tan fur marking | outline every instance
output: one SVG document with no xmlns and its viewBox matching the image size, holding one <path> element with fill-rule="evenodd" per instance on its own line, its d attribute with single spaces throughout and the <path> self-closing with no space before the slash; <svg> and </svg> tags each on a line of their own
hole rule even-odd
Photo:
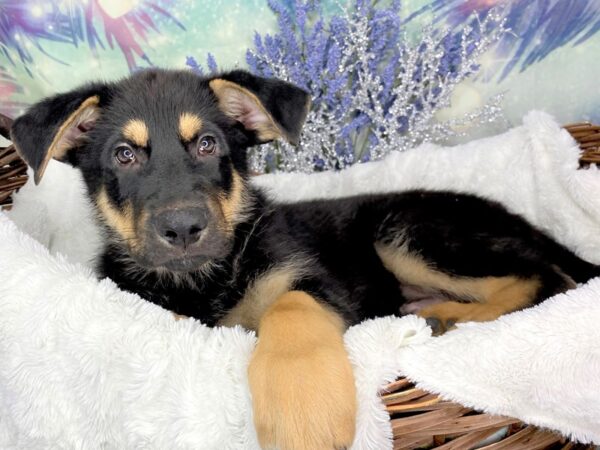
<svg viewBox="0 0 600 450">
<path fill-rule="evenodd" d="M 209 82 L 209 85 L 217 97 L 222 111 L 229 116 L 237 120 L 243 115 L 244 111 L 240 109 L 240 105 L 243 101 L 243 98 L 250 100 L 255 104 L 265 116 L 266 120 L 257 124 L 255 128 L 250 128 L 255 130 L 259 138 L 264 141 L 270 141 L 282 137 L 286 137 L 284 133 L 275 122 L 256 95 L 237 84 L 223 79 L 215 79 Z"/>
<path fill-rule="evenodd" d="M 140 232 L 138 234 L 137 230 L 144 230 L 149 219 L 150 219 L 150 215 L 149 211 L 144 209 L 138 215 L 137 219 L 134 219 L 134 231 L 136 235 L 134 242 L 134 247 L 138 249 L 138 250 L 144 247 L 144 240 L 146 236 L 146 233 Z M 134 214 L 131 208 L 130 212 L 133 217 Z"/>
<path fill-rule="evenodd" d="M 127 205 L 124 210 L 120 210 L 114 206 L 109 199 L 105 189 L 102 189 L 96 198 L 96 202 L 98 209 L 101 213 L 106 223 L 122 237 L 128 244 L 132 248 L 139 247 L 140 243 L 137 241 L 136 226 L 132 205 Z"/>
<path fill-rule="evenodd" d="M 474 303 L 462 303 L 454 301 L 449 301 L 423 308 L 418 314 L 424 317 L 435 317 L 444 323 L 449 320 L 458 322 L 471 321 L 484 321 L 493 320 L 503 314 L 518 310 L 531 304 L 541 285 L 538 279 L 522 279 L 514 276 L 500 277 L 487 277 L 475 278 L 450 276 L 440 272 L 429 266 L 418 255 L 412 254 L 408 251 L 405 245 L 395 246 L 388 246 L 377 243 L 376 250 L 386 268 L 392 272 L 400 281 L 408 284 L 436 289 L 447 293 L 461 300 L 470 299 Z"/>
<path fill-rule="evenodd" d="M 140 119 L 130 119 L 125 125 L 122 130 L 122 133 L 125 138 L 132 142 L 136 145 L 140 147 L 145 147 L 148 145 L 149 137 L 149 131 L 147 125 Z"/>
<path fill-rule="evenodd" d="M 244 182 L 240 174 L 233 168 L 232 183 L 232 187 L 227 196 L 221 195 L 218 196 L 218 202 L 227 227 L 232 228 L 239 220 L 241 211 L 243 210 L 244 196 Z"/>
<path fill-rule="evenodd" d="M 269 308 L 260 321 L 258 342 L 249 366 L 248 373 L 253 402 L 254 420 L 260 444 L 264 448 L 277 448 L 281 450 L 296 450 L 348 448 L 354 440 L 356 414 L 355 389 L 352 371 L 343 342 L 344 323 L 338 315 L 327 309 L 306 293 L 297 291 L 292 291 L 283 295 Z"/>
<path fill-rule="evenodd" d="M 179 116 L 179 133 L 182 139 L 186 142 L 192 140 L 198 133 L 202 126 L 202 122 L 201 118 L 196 115 L 192 113 L 185 112 Z"/>
<path fill-rule="evenodd" d="M 438 271 L 431 267 L 418 255 L 410 253 L 403 244 L 399 247 L 376 244 L 376 250 L 385 267 L 397 277 L 399 281 L 411 285 L 434 288 L 454 295 L 458 298 L 476 301 L 482 301 L 498 290 L 514 282 L 515 277 L 492 277 L 472 278 L 451 276 Z"/>
<path fill-rule="evenodd" d="M 240 325 L 251 330 L 257 330 L 261 318 L 265 312 L 277 299 L 290 290 L 293 282 L 298 279 L 302 271 L 300 264 L 290 264 L 270 270 L 254 281 L 246 291 L 244 296 L 228 314 L 219 321 L 219 325 L 224 326 L 230 326 Z"/>
<path fill-rule="evenodd" d="M 38 185 L 46 169 L 48 163 L 52 158 L 59 159 L 63 158 L 68 150 L 70 149 L 73 143 L 64 137 L 70 128 L 75 127 L 98 114 L 98 105 L 100 100 L 98 96 L 92 96 L 83 101 L 79 107 L 63 122 L 53 139 L 47 151 L 44 159 L 39 168 L 34 175 L 34 181 Z"/>
<path fill-rule="evenodd" d="M 542 284 L 536 279 L 517 279 L 512 277 L 512 283 L 492 293 L 485 301 L 485 303 L 462 303 L 451 301 L 441 303 L 424 308 L 418 313 L 423 317 L 434 317 L 441 321 L 445 328 L 449 321 L 457 322 L 478 321 L 489 321 L 494 320 L 504 314 L 516 311 L 530 305 L 539 289 Z"/>
</svg>

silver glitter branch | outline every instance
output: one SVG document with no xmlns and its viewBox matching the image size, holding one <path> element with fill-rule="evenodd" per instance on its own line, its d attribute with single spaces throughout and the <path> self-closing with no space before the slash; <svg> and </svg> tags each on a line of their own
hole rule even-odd
<svg viewBox="0 0 600 450">
<path fill-rule="evenodd" d="M 372 17 L 358 9 L 352 12 L 343 9 L 343 18 L 349 26 L 344 36 L 331 34 L 331 39 L 343 49 L 335 75 L 323 70 L 320 90 L 326 89 L 331 77 L 349 74 L 347 86 L 336 94 L 340 102 L 346 101 L 343 112 L 324 101 L 317 101 L 309 113 L 303 132 L 300 146 L 295 148 L 284 142 L 275 142 L 252 149 L 250 159 L 252 169 L 260 173 L 267 171 L 306 171 L 342 169 L 354 163 L 377 160 L 394 151 L 405 151 L 425 142 L 443 142 L 453 137 L 464 136 L 471 129 L 503 118 L 501 105 L 502 95 L 493 97 L 484 106 L 461 117 L 443 121 L 436 120 L 436 112 L 450 106 L 452 94 L 459 83 L 476 75 L 479 70 L 478 60 L 508 31 L 503 14 L 493 10 L 480 20 L 476 17 L 458 33 L 449 29 L 437 31 L 431 26 L 423 28 L 420 42 L 412 42 L 404 33 L 393 49 L 399 60 L 386 106 L 380 100 L 384 87 L 382 70 L 370 70 L 374 63 L 382 65 L 383 56 L 371 50 Z M 281 56 L 275 61 L 263 54 L 252 54 L 269 68 L 274 76 L 291 81 L 290 70 Z M 351 147 L 351 151 L 340 151 L 343 130 L 360 114 L 366 125 L 352 130 L 344 144 Z M 448 42 L 455 36 L 452 52 L 455 57 L 452 70 L 445 69 L 448 64 Z M 302 55 L 306 59 L 308 50 L 304 47 Z M 305 64 L 301 59 L 297 64 Z"/>
</svg>

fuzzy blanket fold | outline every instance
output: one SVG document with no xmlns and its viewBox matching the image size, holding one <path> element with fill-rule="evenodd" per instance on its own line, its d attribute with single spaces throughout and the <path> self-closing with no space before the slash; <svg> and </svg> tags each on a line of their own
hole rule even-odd
<svg viewBox="0 0 600 450">
<path fill-rule="evenodd" d="M 252 425 L 246 366 L 255 342 L 254 335 L 239 328 L 210 329 L 193 320 L 174 321 L 170 313 L 118 288 L 109 280 L 97 281 L 87 267 L 101 242 L 76 172 L 58 163 L 51 164 L 40 187 L 28 185 L 18 194 L 9 217 L 0 214 L 0 448 L 5 449 L 165 449 L 254 449 L 258 447 Z M 391 430 L 384 408 L 376 396 L 379 388 L 402 373 L 429 390 L 478 409 L 512 416 L 553 429 L 585 442 L 600 442 L 600 329 L 600 278 L 533 308 L 482 324 L 466 324 L 440 338 L 432 338 L 423 320 L 413 316 L 371 320 L 347 330 L 346 341 L 355 372 L 359 401 L 355 449 L 392 449 Z M 451 148 L 426 145 L 406 153 L 390 155 L 385 161 L 358 166 L 338 174 L 301 175 L 297 174 L 257 177 L 256 182 L 284 201 L 306 198 L 423 187 L 474 192 L 498 199 L 589 260 L 600 263 L 600 174 L 596 168 L 577 172 L 578 148 L 569 135 L 544 113 L 530 113 L 522 125 L 502 135 Z"/>
<path fill-rule="evenodd" d="M 54 257 L 41 245 L 23 233 L 5 216 L 0 216 L 0 271 L 3 275 L 0 296 L 0 448 L 5 449 L 160 449 L 258 449 L 251 416 L 251 407 L 246 375 L 247 364 L 255 343 L 254 335 L 238 327 L 210 329 L 192 319 L 176 321 L 171 313 L 134 295 L 120 291 L 110 280 L 97 281 L 91 272 L 60 257 Z M 384 449 L 389 447 L 390 432 L 387 414 L 376 396 L 380 387 L 398 376 L 397 348 L 427 338 L 430 333 L 423 320 L 410 316 L 402 319 L 382 318 L 349 330 L 346 338 L 350 355 L 355 364 L 355 374 L 360 404 L 356 449 Z"/>
</svg>

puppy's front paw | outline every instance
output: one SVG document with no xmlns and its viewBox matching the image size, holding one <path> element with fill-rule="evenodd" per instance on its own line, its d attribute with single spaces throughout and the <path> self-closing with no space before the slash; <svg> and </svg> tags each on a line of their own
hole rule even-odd
<svg viewBox="0 0 600 450">
<path fill-rule="evenodd" d="M 261 446 L 266 449 L 293 450 L 328 450 L 349 448 L 354 438 L 356 414 L 356 397 L 353 375 L 345 351 L 326 347 L 313 349 L 303 354 L 291 354 L 255 353 L 249 368 L 249 379 L 253 399 L 254 421 Z"/>
<path fill-rule="evenodd" d="M 304 292 L 292 291 L 279 298 L 264 315 L 260 322 L 258 343 L 249 366 L 249 381 L 253 400 L 254 420 L 260 444 L 263 448 L 285 450 L 328 450 L 348 448 L 354 439 L 356 414 L 356 394 L 353 375 L 342 338 L 344 327 L 340 318 Z"/>
</svg>

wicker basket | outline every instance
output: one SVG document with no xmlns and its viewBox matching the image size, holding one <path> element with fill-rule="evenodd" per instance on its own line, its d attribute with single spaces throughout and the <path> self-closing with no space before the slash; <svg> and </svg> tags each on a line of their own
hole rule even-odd
<svg viewBox="0 0 600 450">
<path fill-rule="evenodd" d="M 595 447 L 569 442 L 552 432 L 528 425 L 516 419 L 480 413 L 456 403 L 444 400 L 437 396 L 417 388 L 406 379 L 400 379 L 385 387 L 381 395 L 390 415 L 394 438 L 394 449 L 399 450 L 423 448 L 433 448 L 442 450 L 464 450 L 477 447 L 483 450 L 548 450 L 552 449 L 573 450 L 593 449 Z M 0 205 L 2 209 L 10 209 L 12 202 L 11 194 L 27 182 L 26 166 L 16 153 L 15 148 L 11 145 L 5 148 L 0 148 Z M 582 150 L 580 161 L 581 169 L 600 162 L 600 127 L 587 123 L 579 123 L 564 126 L 579 143 Z M 0 134 L 7 138 L 11 120 L 0 114 Z"/>
<path fill-rule="evenodd" d="M 12 205 L 12 193 L 25 184 L 28 178 L 26 173 L 27 167 L 23 160 L 17 154 L 14 146 L 10 145 L 7 147 L 0 147 L 0 206 L 2 210 L 9 209 Z M 12 120 L 4 115 L 0 114 L 0 134 L 7 139 L 9 139 L 9 132 Z"/>
</svg>

